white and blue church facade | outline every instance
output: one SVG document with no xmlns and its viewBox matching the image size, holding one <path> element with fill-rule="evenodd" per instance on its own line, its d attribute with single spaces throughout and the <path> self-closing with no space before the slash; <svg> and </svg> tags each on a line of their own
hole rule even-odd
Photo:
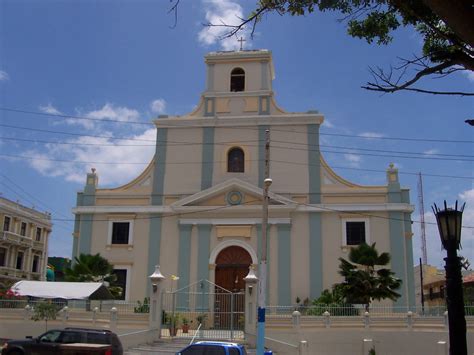
<svg viewBox="0 0 474 355">
<path fill-rule="evenodd" d="M 100 188 L 98 184 L 100 171 L 88 173 L 84 190 L 78 194 L 75 215 L 73 255 L 99 253 L 111 262 L 124 289 L 124 299 L 131 301 L 140 300 L 147 296 L 149 285 L 148 277 L 159 263 L 164 276 L 177 275 L 179 280 L 166 279 L 167 288 L 180 289 L 199 280 L 205 279 L 233 292 L 242 290 L 249 265 L 258 265 L 262 250 L 262 191 L 265 169 L 265 134 L 268 129 L 270 137 L 270 176 L 273 181 L 269 193 L 268 262 L 268 304 L 286 306 L 294 304 L 296 299 L 318 298 L 322 291 L 341 281 L 338 271 L 340 257 L 347 258 L 349 249 L 363 242 L 376 244 L 379 251 L 389 252 L 392 256 L 390 267 L 403 282 L 399 292 L 401 296 L 394 304 L 400 306 L 415 305 L 411 220 L 412 207 L 408 189 L 400 187 L 397 169 L 390 165 L 386 171 L 386 185 L 370 186 L 354 184 L 337 175 L 328 165 L 319 151 L 319 131 L 325 117 L 317 112 L 288 113 L 276 105 L 272 86 L 274 71 L 271 52 L 266 50 L 210 52 L 205 58 L 207 73 L 206 88 L 195 110 L 184 116 L 161 115 L 153 121 L 156 127 L 156 152 L 148 167 L 136 178 L 125 185 L 114 188 Z"/>
</svg>

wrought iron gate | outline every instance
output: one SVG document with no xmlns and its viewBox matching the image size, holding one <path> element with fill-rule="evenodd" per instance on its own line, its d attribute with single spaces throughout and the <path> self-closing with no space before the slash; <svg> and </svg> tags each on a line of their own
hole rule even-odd
<svg viewBox="0 0 474 355">
<path fill-rule="evenodd" d="M 240 292 L 234 293 L 219 286 L 207 280 L 201 280 L 184 288 L 176 290 L 164 291 L 162 299 L 162 305 L 163 315 L 162 315 L 164 334 L 174 337 L 190 337 L 212 339 L 227 339 L 231 340 L 243 338 L 244 316 L 244 300 L 245 294 Z"/>
</svg>

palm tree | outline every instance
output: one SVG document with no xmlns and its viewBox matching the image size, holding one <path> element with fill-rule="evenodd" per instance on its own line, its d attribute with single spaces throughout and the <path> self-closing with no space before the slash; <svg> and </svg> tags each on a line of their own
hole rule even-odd
<svg viewBox="0 0 474 355">
<path fill-rule="evenodd" d="M 395 274 L 389 268 L 384 268 L 390 261 L 390 255 L 385 252 L 379 254 L 375 247 L 375 243 L 370 245 L 364 243 L 350 250 L 349 257 L 349 261 L 339 257 L 340 262 L 340 266 L 339 274 L 345 278 L 345 282 L 341 283 L 342 292 L 348 303 L 357 304 L 364 304 L 367 311 L 372 300 L 377 300 L 390 299 L 396 301 L 401 295 L 395 291 L 400 287 L 402 281 L 394 276 Z"/>
<path fill-rule="evenodd" d="M 101 282 L 105 284 L 113 296 L 116 297 L 120 296 L 122 292 L 122 288 L 117 286 L 113 286 L 113 283 L 117 280 L 116 276 L 113 272 L 113 266 L 104 258 L 98 253 L 94 255 L 88 254 L 80 254 L 80 257 L 75 257 L 75 261 L 72 268 L 65 268 L 65 280 L 72 282 Z"/>
</svg>

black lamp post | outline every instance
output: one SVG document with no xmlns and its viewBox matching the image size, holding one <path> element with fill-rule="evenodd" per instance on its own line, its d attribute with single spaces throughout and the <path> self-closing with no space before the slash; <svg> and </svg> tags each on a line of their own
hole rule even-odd
<svg viewBox="0 0 474 355">
<path fill-rule="evenodd" d="M 457 200 L 454 209 L 447 207 L 446 201 L 444 201 L 444 210 L 440 210 L 435 203 L 432 208 L 437 220 L 437 223 L 442 244 L 447 251 L 447 256 L 445 259 L 447 302 L 449 331 L 450 355 L 467 355 L 466 329 L 466 325 L 462 285 L 461 260 L 457 255 L 457 251 L 460 246 L 462 219 L 462 215 L 465 205 L 464 203 L 459 211 Z"/>
</svg>

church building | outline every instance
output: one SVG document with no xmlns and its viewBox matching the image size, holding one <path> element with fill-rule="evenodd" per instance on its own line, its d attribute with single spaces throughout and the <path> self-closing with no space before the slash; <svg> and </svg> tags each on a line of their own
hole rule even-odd
<svg viewBox="0 0 474 355">
<path fill-rule="evenodd" d="M 267 50 L 212 52 L 205 56 L 207 75 L 206 87 L 195 110 L 183 116 L 161 115 L 153 121 L 157 130 L 155 155 L 147 168 L 137 177 L 125 185 L 114 188 L 99 188 L 100 171 L 88 173 L 84 191 L 77 194 L 77 205 L 73 210 L 76 219 L 74 233 L 73 256 L 99 253 L 110 261 L 124 289 L 123 299 L 131 301 L 141 300 L 149 294 L 149 276 L 158 264 L 167 278 L 165 287 L 179 289 L 201 280 L 207 280 L 233 292 L 244 290 L 244 280 L 250 265 L 257 267 L 262 250 L 262 200 L 265 171 L 265 138 L 268 130 L 270 139 L 270 177 L 273 181 L 269 189 L 268 248 L 268 305 L 288 306 L 295 304 L 296 299 L 317 298 L 323 290 L 342 280 L 339 274 L 339 257 L 347 258 L 350 248 L 363 242 L 376 244 L 378 251 L 391 253 L 390 267 L 403 282 L 399 292 L 401 296 L 394 304 L 398 306 L 411 306 L 415 305 L 414 292 L 411 217 L 414 208 L 410 203 L 408 189 L 400 187 L 397 169 L 392 165 L 386 169 L 386 184 L 379 186 L 365 186 L 352 183 L 339 176 L 328 166 L 319 150 L 319 130 L 325 116 L 315 111 L 292 113 L 286 112 L 276 104 L 272 84 L 275 76 L 271 52 Z M 177 275 L 180 279 L 172 281 L 169 275 Z"/>
</svg>

